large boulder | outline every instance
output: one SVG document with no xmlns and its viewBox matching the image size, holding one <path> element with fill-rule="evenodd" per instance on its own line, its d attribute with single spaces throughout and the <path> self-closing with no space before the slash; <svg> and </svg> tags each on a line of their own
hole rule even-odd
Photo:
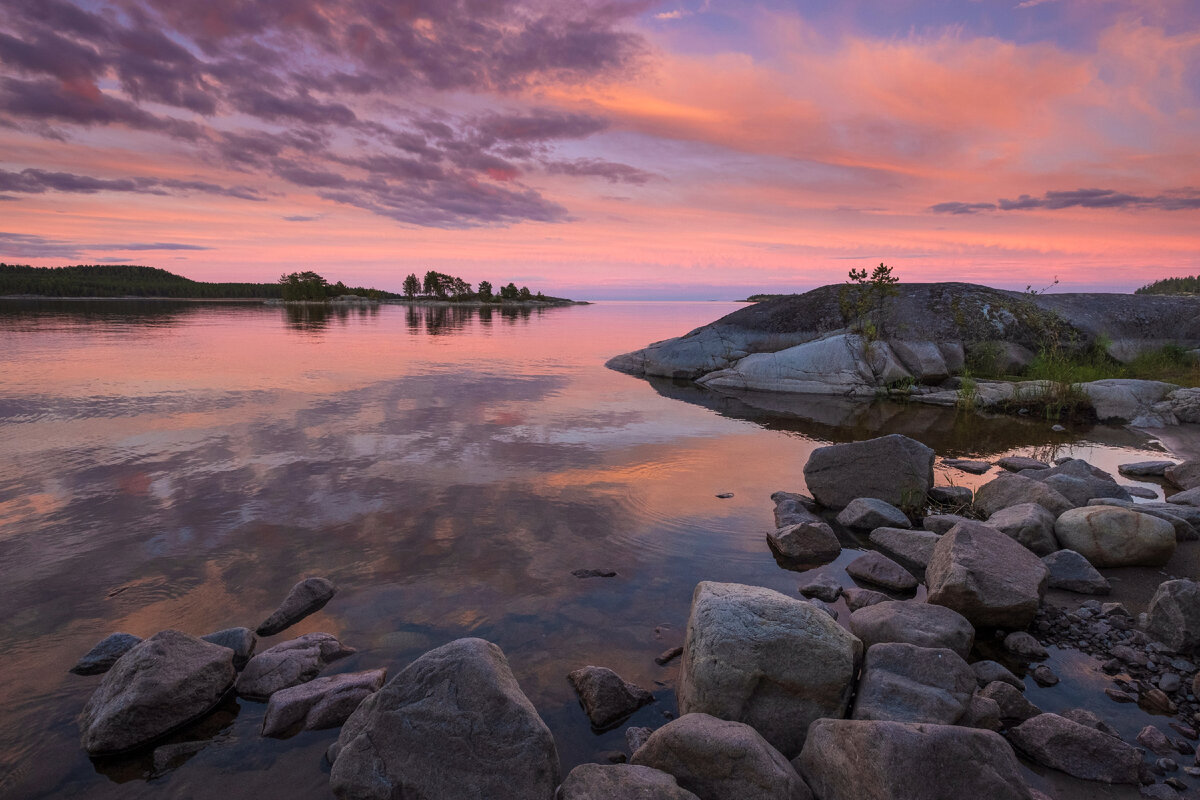
<svg viewBox="0 0 1200 800">
<path fill-rule="evenodd" d="M 1077 778 L 1115 784 L 1137 784 L 1142 757 L 1137 749 L 1115 737 L 1055 714 L 1043 713 L 1027 720 L 1010 731 L 1009 738 L 1015 748 L 1037 763 L 1062 771 Z"/>
<path fill-rule="evenodd" d="M 1133 477 L 1163 477 L 1167 469 L 1175 466 L 1177 462 L 1166 460 L 1151 460 L 1138 462 L 1126 463 L 1118 465 L 1118 470 L 1121 474 Z"/>
<path fill-rule="evenodd" d="M 265 700 L 277 691 L 309 681 L 317 677 L 321 670 L 331 662 L 356 652 L 353 648 L 346 647 L 333 635 L 326 633 L 309 633 L 295 639 L 284 642 L 251 658 L 237 679 L 236 687 L 239 695 L 252 699 Z"/>
<path fill-rule="evenodd" d="M 1084 556 L 1072 550 L 1059 550 L 1042 558 L 1043 563 L 1049 571 L 1047 587 L 1084 594 L 1097 595 L 1108 595 L 1112 589 L 1109 581 L 1100 574 Z"/>
<path fill-rule="evenodd" d="M 868 647 L 851 715 L 853 719 L 885 720 L 947 724 L 955 724 L 963 714 L 976 688 L 976 677 L 962 656 L 946 648 L 925 648 L 903 643 L 882 643 Z"/>
<path fill-rule="evenodd" d="M 134 646 L 111 667 L 87 703 L 79 720 L 82 745 L 89 754 L 98 755 L 128 751 L 160 737 L 204 715 L 217 705 L 234 681 L 235 675 L 231 651 L 174 630 L 164 630 Z"/>
<path fill-rule="evenodd" d="M 568 675 L 568 680 L 577 693 L 593 727 L 599 730 L 604 730 L 620 722 L 639 708 L 654 701 L 654 697 L 650 692 L 634 684 L 625 681 L 611 669 L 589 665 L 573 671 Z"/>
<path fill-rule="evenodd" d="M 974 628 L 968 620 L 956 611 L 942 606 L 919 602 L 886 600 L 859 608 L 850 615 L 849 628 L 868 648 L 880 643 L 901 642 L 925 648 L 948 648 L 964 658 L 969 654 L 974 640 Z"/>
<path fill-rule="evenodd" d="M 888 351 L 870 353 L 862 337 L 852 334 L 836 334 L 773 352 L 750 354 L 725 368 L 716 370 L 696 379 L 698 383 L 714 390 L 743 390 L 807 394 L 872 395 L 879 384 L 875 373 L 877 369 L 892 373 L 892 380 L 908 374 Z"/>
<path fill-rule="evenodd" d="M 1042 505 L 1035 503 L 1022 503 L 998 510 L 987 519 L 986 524 L 1000 531 L 1038 555 L 1044 556 L 1059 549 L 1058 543 L 1054 535 L 1055 516 Z"/>
<path fill-rule="evenodd" d="M 1200 646 L 1200 585 L 1185 578 L 1161 583 L 1151 599 L 1147 617 L 1147 632 L 1176 652 L 1188 652 Z"/>
<path fill-rule="evenodd" d="M 1016 725 L 1043 713 L 1041 709 L 1032 703 L 1022 693 L 1024 688 L 1017 688 L 1005 680 L 996 680 L 986 685 L 979 691 L 980 695 L 997 703 L 999 708 L 1002 723 L 1007 726 Z"/>
<path fill-rule="evenodd" d="M 380 689 L 386 677 L 386 669 L 376 669 L 357 673 L 348 673 L 319 678 L 306 683 L 279 690 L 270 696 L 262 727 L 263 736 L 284 736 L 297 730 L 318 730 L 341 726 L 366 697 Z"/>
<path fill-rule="evenodd" d="M 817 798 L 824 800 L 961 800 L 967 796 L 994 800 L 1032 800 L 1011 747 L 996 732 L 955 726 L 884 721 L 821 719 L 812 725 L 805 747 L 795 764 Z"/>
<path fill-rule="evenodd" d="M 1032 622 L 1043 594 L 1048 571 L 1036 555 L 1006 535 L 986 525 L 975 523 L 961 523 L 944 535 L 937 544 L 926 572 L 929 603 L 945 606 L 958 612 L 977 627 L 1025 628 Z"/>
<path fill-rule="evenodd" d="M 846 570 L 849 575 L 857 580 L 897 592 L 911 592 L 917 588 L 919 581 L 907 570 L 878 551 L 868 551 L 846 565 Z"/>
<path fill-rule="evenodd" d="M 836 517 L 838 523 L 848 528 L 867 531 L 886 526 L 901 528 L 911 528 L 911 523 L 905 513 L 891 504 L 877 498 L 869 497 L 859 497 L 851 501 Z"/>
<path fill-rule="evenodd" d="M 118 660 L 136 645 L 143 641 L 141 637 L 122 632 L 117 632 L 109 635 L 95 645 L 84 655 L 77 662 L 69 671 L 78 675 L 90 675 L 101 674 L 108 671 Z"/>
<path fill-rule="evenodd" d="M 1173 415 L 1168 417 L 1153 408 L 1178 387 L 1173 384 L 1157 381 L 1130 379 L 1104 379 L 1096 381 L 1073 384 L 1074 389 L 1083 393 L 1093 407 L 1099 420 L 1126 423 L 1142 427 L 1161 427 L 1175 422 Z"/>
<path fill-rule="evenodd" d="M 257 645 L 258 638 L 254 632 L 244 627 L 234 627 L 220 630 L 200 637 L 202 640 L 228 648 L 234 652 L 234 665 L 239 668 L 245 665 L 252 656 Z"/>
<path fill-rule="evenodd" d="M 403 797 L 442 798 L 522 798 L 551 800 L 559 781 L 559 761 L 552 734 L 519 687 L 500 648 L 479 638 L 459 639 L 428 652 L 411 663 L 380 690 L 366 698 L 346 722 L 329 754 L 333 763 L 329 781 L 334 795 L 345 800 L 386 800 Z"/>
<path fill-rule="evenodd" d="M 924 570 L 932 556 L 933 549 L 939 538 L 938 534 L 927 531 L 916 531 L 890 527 L 879 527 L 869 533 L 869 540 L 876 548 L 895 559 L 904 566 L 920 570 Z"/>
<path fill-rule="evenodd" d="M 1176 547 L 1175 526 L 1164 520 L 1117 506 L 1098 505 L 1073 509 L 1061 515 L 1055 522 L 1055 533 L 1062 547 L 1076 551 L 1097 567 L 1146 566 L 1162 566 L 1172 557 Z"/>
<path fill-rule="evenodd" d="M 870 497 L 883 500 L 904 510 L 920 506 L 933 483 L 934 450 L 904 435 L 893 434 L 864 441 L 826 446 L 814 450 L 804 468 L 805 481 L 814 498 L 824 506 L 841 509 L 858 497 Z"/>
<path fill-rule="evenodd" d="M 1063 495 L 1041 481 L 1022 475 L 1011 473 L 1002 473 L 976 491 L 974 504 L 983 514 L 990 516 L 1005 508 L 1031 502 L 1041 505 L 1056 517 L 1073 506 Z"/>
<path fill-rule="evenodd" d="M 1123 501 L 1111 498 L 1089 500 L 1088 505 L 1097 506 L 1115 506 L 1162 519 L 1171 523 L 1174 528 L 1177 542 L 1194 541 L 1200 538 L 1197 527 L 1200 523 L 1200 508 L 1183 507 L 1167 502 L 1141 502 Z"/>
<path fill-rule="evenodd" d="M 1200 459 L 1191 459 L 1165 468 L 1163 474 L 1167 481 L 1180 489 L 1185 490 L 1200 486 Z"/>
<path fill-rule="evenodd" d="M 705 800 L 811 800 L 812 794 L 789 762 L 752 727 L 699 713 L 688 713 L 656 730 L 633 756 L 632 763 L 657 769 L 674 776 L 680 786 Z"/>
<path fill-rule="evenodd" d="M 555 800 L 698 800 L 697 796 L 681 787 L 672 775 L 650 767 L 627 764 L 581 764 L 571 771 L 558 790 Z"/>
<path fill-rule="evenodd" d="M 681 714 L 701 713 L 749 724 L 786 756 L 793 756 L 800 751 L 808 725 L 820 717 L 845 716 L 863 651 L 862 643 L 816 606 L 765 588 L 703 581 L 695 589 L 687 628 L 678 687 L 678 703 Z"/>
<path fill-rule="evenodd" d="M 804 565 L 814 565 L 827 563 L 837 558 L 842 548 L 840 542 L 830 526 L 822 520 L 814 516 L 812 520 L 800 522 L 782 527 L 767 535 L 768 543 L 775 554 L 786 561 Z"/>
<path fill-rule="evenodd" d="M 335 595 L 336 589 L 333 583 L 322 577 L 310 577 L 294 585 L 278 608 L 257 628 L 256 633 L 260 636 L 270 636 L 281 632 L 292 625 L 320 609 Z"/>
</svg>

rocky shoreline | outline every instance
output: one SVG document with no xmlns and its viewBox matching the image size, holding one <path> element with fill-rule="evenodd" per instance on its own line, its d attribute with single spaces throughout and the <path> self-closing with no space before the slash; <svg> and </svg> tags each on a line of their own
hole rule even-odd
<svg viewBox="0 0 1200 800">
<path fill-rule="evenodd" d="M 1200 586 L 1185 578 L 1162 581 L 1143 615 L 1101 597 L 1072 604 L 1062 597 L 1109 594 L 1110 582 L 1097 570 L 1165 565 L 1178 548 L 1198 547 L 1200 461 L 1123 464 L 1122 473 L 1158 477 L 1179 489 L 1166 503 L 1136 503 L 1116 478 L 1081 460 L 1000 459 L 1000 474 L 976 490 L 934 485 L 935 452 L 908 437 L 893 435 L 815 450 L 804 468 L 808 494 L 776 492 L 776 528 L 764 542 L 782 566 L 803 573 L 797 597 L 760 587 L 702 581 L 695 588 L 683 646 L 658 655 L 660 665 L 679 659 L 678 716 L 665 709 L 661 728 L 626 728 L 629 752 L 561 774 L 555 739 L 519 686 L 500 647 L 480 639 L 458 639 L 427 652 L 387 679 L 389 664 L 353 673 L 328 672 L 330 666 L 355 650 L 329 633 L 309 633 L 255 653 L 259 637 L 278 635 L 331 601 L 337 589 L 323 577 L 302 580 L 258 629 L 234 628 L 198 637 L 167 629 L 145 639 L 114 632 L 81 658 L 73 673 L 103 676 L 79 718 L 82 746 L 93 757 L 147 750 L 212 712 L 230 694 L 267 704 L 262 736 L 288 736 L 302 730 L 342 728 L 329 753 L 331 791 L 338 798 L 392 797 L 585 798 L 875 798 L 1044 797 L 1025 783 L 1022 764 L 1166 799 L 1200 786 L 1196 747 L 1200 722 Z M 596 733 L 621 727 L 635 711 L 660 699 L 604 666 L 586 665 L 564 676 L 579 697 L 581 715 Z M 1043 663 L 1054 648 L 1070 648 L 1098 659 L 1109 686 L 1082 707 L 1047 713 L 1025 697 L 1027 674 L 1037 687 L 1056 687 L 1061 677 Z M 1103 718 L 1113 704 L 1136 704 L 1160 716 L 1127 742 Z M 845 564 L 846 580 L 819 570 L 850 547 L 865 551 Z M 185 742 L 158 746 L 165 764 Z M 973 472 L 993 464 L 954 463 Z M 837 620 L 843 600 L 849 617 Z"/>
</svg>

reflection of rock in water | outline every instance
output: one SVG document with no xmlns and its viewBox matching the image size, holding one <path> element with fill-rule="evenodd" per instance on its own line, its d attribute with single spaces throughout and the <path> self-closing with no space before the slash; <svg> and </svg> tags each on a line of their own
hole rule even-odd
<svg viewBox="0 0 1200 800">
<path fill-rule="evenodd" d="M 958 414 L 955 409 L 912 404 L 882 399 L 742 391 L 710 391 L 690 381 L 661 378 L 646 378 L 659 395 L 708 408 L 726 417 L 753 421 L 768 429 L 795 432 L 811 438 L 839 443 L 862 440 L 889 433 L 905 434 L 931 447 L 941 456 L 998 453 L 1021 447 L 1042 447 L 1052 459 L 1056 448 L 1082 438 L 1120 446 L 1145 447 L 1146 437 L 1128 429 L 1098 425 L 1073 429 L 1074 436 L 1053 431 L 1048 421 L 1038 418 L 997 415 Z"/>
</svg>

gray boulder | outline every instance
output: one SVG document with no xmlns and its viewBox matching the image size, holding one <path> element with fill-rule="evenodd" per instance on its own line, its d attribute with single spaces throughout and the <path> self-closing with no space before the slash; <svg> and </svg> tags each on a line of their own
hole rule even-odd
<svg viewBox="0 0 1200 800">
<path fill-rule="evenodd" d="M 1109 498 L 1127 501 L 1132 500 L 1132 495 L 1123 487 L 1114 481 L 1087 476 L 1067 474 L 1052 474 L 1043 479 L 1035 474 L 1034 479 L 1056 490 L 1076 507 L 1086 505 L 1093 499 Z"/>
<path fill-rule="evenodd" d="M 204 715 L 217 705 L 234 681 L 235 672 L 230 651 L 175 630 L 164 630 L 134 646 L 112 666 L 87 703 L 79 720 L 82 746 L 91 756 L 128 751 L 154 740 Z"/>
<path fill-rule="evenodd" d="M 820 573 L 798 587 L 800 594 L 808 598 L 815 598 L 827 603 L 832 603 L 836 601 L 843 591 L 841 586 L 836 579 L 825 573 Z"/>
<path fill-rule="evenodd" d="M 943 648 L 925 648 L 903 643 L 882 643 L 868 647 L 851 715 L 853 719 L 887 720 L 944 724 L 955 724 L 963 714 L 976 688 L 975 675 L 962 657 L 953 651 Z"/>
<path fill-rule="evenodd" d="M 858 497 L 871 497 L 883 500 L 902 509 L 918 506 L 933 485 L 934 451 L 919 442 L 902 435 L 891 435 L 859 442 L 826 446 L 814 450 L 804 468 L 806 485 L 816 500 L 826 507 L 841 509 Z"/>
<path fill-rule="evenodd" d="M 1108 735 L 1120 738 L 1119 733 L 1115 729 L 1094 713 L 1085 709 L 1079 708 L 1061 711 L 1060 716 L 1075 722 L 1100 731 Z"/>
<path fill-rule="evenodd" d="M 309 633 L 295 639 L 281 643 L 251 658 L 237 679 L 236 686 L 239 695 L 252 699 L 265 700 L 277 691 L 312 680 L 331 662 L 356 652 L 353 648 L 346 647 L 333 635 L 326 633 Z"/>
<path fill-rule="evenodd" d="M 843 595 L 848 609 L 852 612 L 865 607 L 893 600 L 889 595 L 876 591 L 855 586 L 843 589 Z"/>
<path fill-rule="evenodd" d="M 681 714 L 702 713 L 751 725 L 787 757 L 800 751 L 808 725 L 816 718 L 846 715 L 855 677 L 862 657 L 863 643 L 840 627 L 830 616 L 810 604 L 765 588 L 702 581 L 695 590 L 686 634 L 678 687 L 678 703 Z"/>
<path fill-rule="evenodd" d="M 566 677 L 576 691 L 593 727 L 599 730 L 607 729 L 618 723 L 643 706 L 654 701 L 653 695 L 648 691 L 634 684 L 625 681 L 611 669 L 589 665 L 573 671 Z"/>
<path fill-rule="evenodd" d="M 1176 462 L 1163 460 L 1128 463 L 1118 465 L 1118 470 L 1121 474 L 1133 477 L 1163 477 L 1167 468 L 1176 466 Z"/>
<path fill-rule="evenodd" d="M 774 552 L 782 558 L 801 564 L 822 564 L 836 559 L 841 551 L 841 543 L 828 524 L 816 518 L 816 521 L 799 523 L 778 529 L 772 533 L 767 534 L 768 543 Z"/>
<path fill-rule="evenodd" d="M 1181 579 L 1166 581 L 1160 584 L 1152 597 L 1147 614 L 1147 632 L 1176 652 L 1188 652 L 1200 646 L 1200 585 L 1190 580 Z"/>
<path fill-rule="evenodd" d="M 1012 472 L 1019 472 L 1026 469 L 1032 469 L 1036 470 L 1049 469 L 1050 465 L 1040 460 L 1034 458 L 1021 456 L 1007 456 L 999 459 L 995 464 L 1003 469 Z"/>
<path fill-rule="evenodd" d="M 753 728 L 745 724 L 719 719 L 703 713 L 687 713 L 653 733 L 643 746 L 633 755 L 632 763 L 657 769 L 674 776 L 680 786 L 704 800 L 811 800 L 812 794 L 790 763 Z"/>
<path fill-rule="evenodd" d="M 425 798 L 527 798 L 531 800 L 551 800 L 559 781 L 559 761 L 552 734 L 519 687 L 500 648 L 479 638 L 459 639 L 421 655 L 379 690 L 367 697 L 345 723 L 329 754 L 333 766 L 329 777 L 333 794 L 340 799 L 420 797 Z"/>
<path fill-rule="evenodd" d="M 1113 498 L 1091 499 L 1087 505 L 1098 506 L 1115 506 L 1162 519 L 1171 523 L 1174 528 L 1177 542 L 1200 540 L 1200 534 L 1196 527 L 1200 522 L 1200 508 L 1175 505 L 1164 502 L 1140 503 L 1129 501 L 1123 501 Z"/>
<path fill-rule="evenodd" d="M 967 521 L 974 521 L 967 517 L 953 514 L 938 514 L 924 517 L 922 523 L 922 527 L 938 535 L 943 535 L 960 522 Z"/>
<path fill-rule="evenodd" d="M 1022 723 L 1010 731 L 1009 738 L 1014 747 L 1039 764 L 1062 771 L 1077 778 L 1113 784 L 1137 784 L 1142 757 L 1137 749 L 1114 737 L 1055 714 L 1043 713 Z"/>
<path fill-rule="evenodd" d="M 979 523 L 961 523 L 939 539 L 926 572 L 929 603 L 948 607 L 960 613 L 975 626 L 1021 629 L 1032 623 L 1044 591 L 1048 571 L 1036 555 L 1009 537 L 990 527 Z"/>
<path fill-rule="evenodd" d="M 321 730 L 342 725 L 364 699 L 381 688 L 386 678 L 386 669 L 376 669 L 355 673 L 348 673 L 316 678 L 311 681 L 274 692 L 269 699 L 262 727 L 262 735 L 277 737 L 301 730 Z"/>
<path fill-rule="evenodd" d="M 1009 473 L 1003 473 L 978 489 L 975 494 L 975 507 L 989 517 L 1002 509 L 1025 503 L 1034 502 L 1044 507 L 1056 517 L 1074 506 L 1058 492 L 1042 482 L 1026 476 Z"/>
<path fill-rule="evenodd" d="M 1025 631 L 1014 631 L 1007 634 L 1003 641 L 1004 650 L 1020 658 L 1030 661 L 1039 661 L 1048 658 L 1048 652 L 1035 637 Z"/>
<path fill-rule="evenodd" d="M 1058 550 L 1059 546 L 1054 534 L 1055 516 L 1041 505 L 1034 503 L 1022 503 L 998 510 L 989 517 L 985 524 L 1000 531 L 1038 555 L 1043 556 Z"/>
<path fill-rule="evenodd" d="M 235 627 L 214 632 L 200 637 L 202 640 L 233 650 L 235 667 L 242 667 L 252 656 L 256 647 L 258 639 L 255 633 L 246 627 Z"/>
<path fill-rule="evenodd" d="M 915 531 L 889 527 L 880 527 L 869 533 L 869 540 L 876 548 L 895 559 L 903 566 L 909 566 L 922 571 L 927 565 L 939 536 L 929 531 Z"/>
<path fill-rule="evenodd" d="M 981 660 L 971 664 L 972 670 L 976 676 L 978 687 L 982 688 L 993 682 L 1005 682 L 1019 691 L 1024 691 L 1024 682 L 1005 667 L 997 662 L 990 660 Z"/>
<path fill-rule="evenodd" d="M 1168 482 L 1182 490 L 1186 490 L 1200 486 L 1200 460 L 1186 460 L 1164 469 L 1163 475 Z"/>
<path fill-rule="evenodd" d="M 752 353 L 725 368 L 710 372 L 694 380 L 711 390 L 726 390 L 870 396 L 878 385 L 873 366 L 868 357 L 886 371 L 904 371 L 889 350 L 869 352 L 867 342 L 858 335 L 841 333 L 819 338 L 769 353 Z"/>
<path fill-rule="evenodd" d="M 930 489 L 928 496 L 929 502 L 947 506 L 957 506 L 964 507 L 972 503 L 974 494 L 972 488 L 961 486 L 937 486 Z"/>
<path fill-rule="evenodd" d="M 121 632 L 117 632 L 109 635 L 92 647 L 69 671 L 78 675 L 94 675 L 106 672 L 124 655 L 143 640 L 135 635 Z"/>
<path fill-rule="evenodd" d="M 876 551 L 868 551 L 847 564 L 846 572 L 855 579 L 898 592 L 909 592 L 915 590 L 918 585 L 917 579 L 900 565 Z"/>
<path fill-rule="evenodd" d="M 1002 723 L 1007 726 L 1016 725 L 1042 714 L 1042 710 L 1028 700 L 1020 690 L 1006 682 L 1000 681 L 995 681 L 983 687 L 979 692 L 981 696 L 995 701 L 1000 709 Z"/>
<path fill-rule="evenodd" d="M 555 800 L 698 800 L 694 794 L 680 787 L 673 776 L 659 770 L 644 766 L 625 764 L 581 764 L 571 771 L 558 790 Z"/>
<path fill-rule="evenodd" d="M 1166 498 L 1166 502 L 1173 505 L 1182 505 L 1194 507 L 1200 507 L 1200 487 L 1193 487 L 1195 488 L 1180 491 Z"/>
<path fill-rule="evenodd" d="M 1098 572 L 1084 556 L 1072 550 L 1060 550 L 1041 558 L 1048 571 L 1047 587 L 1083 594 L 1098 595 L 1108 595 L 1111 590 L 1110 582 Z"/>
<path fill-rule="evenodd" d="M 822 520 L 814 513 L 819 507 L 814 500 L 802 494 L 778 491 L 772 494 L 771 498 L 775 503 L 774 515 L 776 529 L 804 522 L 821 522 Z"/>
<path fill-rule="evenodd" d="M 1072 384 L 1072 388 L 1083 393 L 1088 399 L 1100 421 L 1115 421 L 1141 427 L 1161 427 L 1175 422 L 1173 415 L 1168 416 L 1155 410 L 1155 406 L 1179 387 L 1173 384 L 1157 381 L 1129 379 L 1104 379 L 1090 382 Z"/>
<path fill-rule="evenodd" d="M 961 470 L 973 474 L 983 474 L 989 471 L 993 466 L 990 462 L 978 460 L 955 458 L 943 459 L 943 464 L 948 467 Z"/>
<path fill-rule="evenodd" d="M 283 602 L 257 629 L 256 633 L 260 636 L 269 636 L 277 634 L 323 607 L 335 594 L 336 588 L 329 580 L 319 577 L 311 577 L 294 585 Z"/>
<path fill-rule="evenodd" d="M 999 731 L 1002 727 L 1001 716 L 999 706 L 994 700 L 982 696 L 978 694 L 973 694 L 970 699 L 965 711 L 955 724 L 965 727 Z"/>
<path fill-rule="evenodd" d="M 850 615 L 849 628 L 867 647 L 888 642 L 901 642 L 924 648 L 947 648 L 965 658 L 970 652 L 974 639 L 974 628 L 968 620 L 952 609 L 920 602 L 889 600 L 859 608 Z"/>
<path fill-rule="evenodd" d="M 1096 567 L 1145 566 L 1162 566 L 1172 557 L 1176 546 L 1175 528 L 1167 521 L 1115 506 L 1099 505 L 1073 509 L 1061 515 L 1055 522 L 1055 533 L 1062 547 L 1078 552 Z"/>
<path fill-rule="evenodd" d="M 995 732 L 954 726 L 884 721 L 821 719 L 813 725 L 804 749 L 795 764 L 819 800 L 961 800 L 965 797 L 978 797 L 990 800 L 1030 800 L 1031 796 L 1026 786 L 1016 758 L 1008 744 Z"/>
<path fill-rule="evenodd" d="M 860 498 L 853 499 L 837 516 L 837 522 L 848 528 L 860 530 L 872 530 L 879 527 L 888 526 L 898 528 L 911 528 L 911 523 L 903 511 L 884 501 L 876 498 Z"/>
</svg>

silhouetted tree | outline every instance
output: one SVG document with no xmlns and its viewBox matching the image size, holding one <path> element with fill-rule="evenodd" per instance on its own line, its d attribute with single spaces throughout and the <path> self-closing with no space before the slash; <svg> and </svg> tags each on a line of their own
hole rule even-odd
<svg viewBox="0 0 1200 800">
<path fill-rule="evenodd" d="M 492 284 L 486 280 L 484 281 L 480 281 L 477 294 L 479 299 L 484 302 L 490 302 L 492 298 Z"/>
<path fill-rule="evenodd" d="M 421 283 L 415 274 L 410 274 L 404 279 L 403 286 L 403 291 L 406 297 L 411 298 L 415 297 L 421 290 Z"/>
</svg>

